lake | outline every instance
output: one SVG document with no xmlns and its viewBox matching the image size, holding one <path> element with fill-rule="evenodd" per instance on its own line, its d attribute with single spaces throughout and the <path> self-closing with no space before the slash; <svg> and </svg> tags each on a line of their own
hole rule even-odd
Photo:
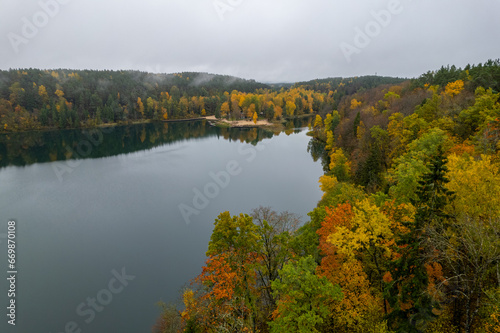
<svg viewBox="0 0 500 333">
<path fill-rule="evenodd" d="M 308 152 L 307 119 L 288 123 L 286 132 L 273 133 L 260 129 L 232 129 L 213 127 L 205 121 L 135 125 L 86 131 L 72 130 L 0 135 L 0 266 L 7 277 L 7 222 L 16 221 L 16 327 L 7 324 L 8 281 L 4 278 L 0 285 L 3 312 L 0 332 L 91 332 L 95 333 L 124 332 L 150 332 L 159 313 L 157 301 L 174 302 L 179 301 L 179 290 L 201 271 L 214 221 L 220 212 L 229 211 L 233 214 L 247 213 L 260 206 L 270 206 L 277 211 L 288 211 L 302 215 L 303 222 L 322 196 L 317 180 L 324 173 L 321 163 Z"/>
</svg>

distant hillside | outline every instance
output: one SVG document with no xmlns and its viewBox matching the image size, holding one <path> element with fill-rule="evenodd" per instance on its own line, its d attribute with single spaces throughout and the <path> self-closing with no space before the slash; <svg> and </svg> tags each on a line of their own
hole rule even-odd
<svg viewBox="0 0 500 333">
<path fill-rule="evenodd" d="M 448 66 L 435 71 L 430 71 L 415 79 L 411 79 L 376 76 L 319 79 L 292 84 L 282 83 L 265 84 L 232 76 L 193 72 L 166 74 L 155 74 L 137 71 L 81 70 L 60 69 L 56 70 L 24 69 L 0 71 L 0 132 L 9 132 L 55 128 L 74 128 L 155 120 L 189 119 L 212 115 L 234 119 L 259 117 L 278 121 L 282 118 L 305 114 L 319 114 L 323 116 L 335 110 L 348 113 L 353 99 L 362 100 L 380 111 L 385 109 L 384 95 L 395 86 L 401 86 L 396 95 L 402 97 L 396 104 L 402 106 L 396 109 L 406 115 L 413 113 L 416 107 L 428 97 L 425 90 L 432 86 L 444 87 L 448 84 L 459 80 L 465 83 L 465 90 L 473 94 L 477 87 L 491 88 L 494 93 L 500 91 L 500 60 L 490 60 L 483 64 L 467 65 L 464 69 Z"/>
<path fill-rule="evenodd" d="M 311 89 L 323 92 L 327 92 L 333 88 L 346 87 L 343 89 L 347 94 L 351 94 L 355 93 L 361 89 L 370 89 L 385 84 L 398 84 L 409 79 L 391 77 L 375 76 L 362 76 L 360 77 L 356 77 L 344 78 L 340 77 L 319 79 L 301 82 L 297 82 L 294 86 L 296 87 L 300 86 L 306 89 Z"/>
<path fill-rule="evenodd" d="M 68 128 L 93 127 L 105 123 L 109 124 L 139 122 L 155 120 L 189 119 L 212 115 L 217 117 L 242 118 L 264 117 L 279 120 L 282 116 L 314 112 L 322 109 L 323 97 L 310 91 L 291 91 L 287 89 L 278 93 L 272 86 L 258 82 L 225 75 L 189 72 L 170 74 L 154 74 L 136 71 L 120 71 L 74 70 L 60 69 L 56 70 L 21 69 L 17 70 L 0 71 L 0 131 L 7 132 L 53 128 Z"/>
<path fill-rule="evenodd" d="M 444 86 L 457 80 L 468 81 L 472 84 L 469 85 L 469 90 L 474 91 L 477 87 L 492 88 L 493 92 L 500 92 L 500 59 L 495 60 L 487 60 L 484 64 L 480 63 L 476 65 L 468 65 L 463 68 L 458 68 L 454 65 L 450 66 L 442 66 L 439 70 L 433 71 L 429 71 L 418 78 L 419 79 L 412 80 L 412 86 L 422 88 L 426 84 Z"/>
<path fill-rule="evenodd" d="M 342 77 L 319 79 L 303 82 L 298 82 L 293 86 L 297 88 L 300 87 L 307 90 L 310 89 L 318 92 L 327 93 L 333 92 L 331 95 L 335 102 L 332 106 L 334 110 L 338 107 L 338 103 L 342 100 L 343 97 L 359 93 L 383 85 L 397 85 L 408 79 L 390 77 L 374 76 L 362 76 L 362 77 L 340 78 Z"/>
<path fill-rule="evenodd" d="M 74 70 L 60 69 L 54 70 L 21 69 L 17 70 L 0 71 L 0 98 L 8 99 L 10 95 L 9 86 L 19 79 L 19 73 L 25 74 L 20 81 L 21 86 L 28 82 L 43 85 L 51 91 L 57 90 L 57 84 L 69 91 L 65 95 L 71 100 L 73 96 L 67 96 L 75 90 L 87 90 L 97 92 L 103 100 L 107 95 L 122 92 L 133 91 L 140 94 L 147 94 L 150 90 L 169 91 L 175 86 L 179 89 L 180 94 L 203 96 L 209 96 L 227 91 L 237 90 L 243 92 L 252 92 L 258 89 L 269 89 L 269 85 L 259 83 L 254 80 L 247 80 L 231 76 L 192 72 L 187 72 L 171 74 L 155 74 L 137 71 L 120 71 Z"/>
</svg>

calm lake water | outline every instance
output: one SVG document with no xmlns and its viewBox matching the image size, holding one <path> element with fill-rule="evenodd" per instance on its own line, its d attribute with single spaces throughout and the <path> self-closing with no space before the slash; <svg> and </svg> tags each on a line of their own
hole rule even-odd
<svg viewBox="0 0 500 333">
<path fill-rule="evenodd" d="M 220 212 L 229 210 L 231 214 L 248 213 L 261 205 L 270 206 L 277 211 L 287 210 L 302 215 L 304 223 L 321 196 L 317 181 L 323 173 L 322 164 L 314 161 L 307 149 L 310 139 L 300 127 L 307 125 L 303 120 L 288 124 L 286 133 L 271 133 L 258 129 L 223 129 L 212 127 L 204 121 L 139 125 L 87 132 L 79 130 L 16 134 L 0 136 L 0 268 L 7 277 L 7 221 L 16 220 L 17 279 L 16 284 L 16 326 L 7 325 L 8 285 L 5 277 L 0 284 L 2 308 L 0 331 L 27 333 L 42 332 L 149 333 L 159 313 L 158 301 L 178 301 L 180 288 L 201 271 L 214 220 Z"/>
</svg>

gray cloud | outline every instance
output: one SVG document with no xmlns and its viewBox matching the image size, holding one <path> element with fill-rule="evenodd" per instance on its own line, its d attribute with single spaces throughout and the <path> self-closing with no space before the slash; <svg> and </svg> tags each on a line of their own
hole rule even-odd
<svg viewBox="0 0 500 333">
<path fill-rule="evenodd" d="M 383 0 L 165 0 L 122 1 L 114 0 L 52 0 L 28 1 L 2 0 L 0 19 L 0 69 L 30 67 L 49 68 L 102 69 L 133 69 L 155 72 L 199 71 L 232 75 L 269 82 L 305 80 L 333 76 L 352 76 L 373 74 L 412 77 L 447 64 L 462 66 L 500 57 L 500 21 L 496 18 L 500 10 L 500 0 L 420 0 Z M 349 45 L 352 53 L 346 57 L 340 45 Z M 397 8 L 389 17 L 385 14 L 392 9 Z M 360 29 L 365 36 L 359 36 Z"/>
</svg>

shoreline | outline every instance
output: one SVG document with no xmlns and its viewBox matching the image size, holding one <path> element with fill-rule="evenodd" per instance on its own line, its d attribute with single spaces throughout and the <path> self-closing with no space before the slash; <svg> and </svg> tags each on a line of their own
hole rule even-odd
<svg viewBox="0 0 500 333">
<path fill-rule="evenodd" d="M 253 121 L 249 120 L 236 120 L 230 121 L 226 119 L 218 119 L 214 116 L 208 116 L 204 118 L 209 121 L 211 125 L 217 126 L 219 124 L 223 124 L 228 126 L 226 127 L 237 128 L 244 128 L 265 127 L 269 127 L 278 125 L 276 123 L 272 123 L 267 120 L 258 120 L 255 124 Z"/>
<path fill-rule="evenodd" d="M 44 128 L 22 131 L 0 132 L 0 135 L 6 135 L 20 133 L 43 132 L 50 131 L 73 130 L 85 130 L 102 128 L 106 128 L 144 124 L 157 122 L 162 123 L 168 123 L 183 122 L 207 120 L 212 126 L 216 126 L 230 128 L 246 128 L 283 129 L 283 122 L 285 118 L 279 121 L 275 121 L 271 122 L 266 119 L 257 121 L 257 124 L 250 120 L 236 120 L 230 121 L 226 119 L 217 119 L 214 114 L 213 116 L 208 116 L 192 118 L 159 120 L 145 119 L 128 122 L 114 123 L 105 123 L 94 126 L 86 126 L 66 128 Z M 293 117 L 291 119 L 307 117 L 312 115 L 301 115 Z"/>
</svg>

